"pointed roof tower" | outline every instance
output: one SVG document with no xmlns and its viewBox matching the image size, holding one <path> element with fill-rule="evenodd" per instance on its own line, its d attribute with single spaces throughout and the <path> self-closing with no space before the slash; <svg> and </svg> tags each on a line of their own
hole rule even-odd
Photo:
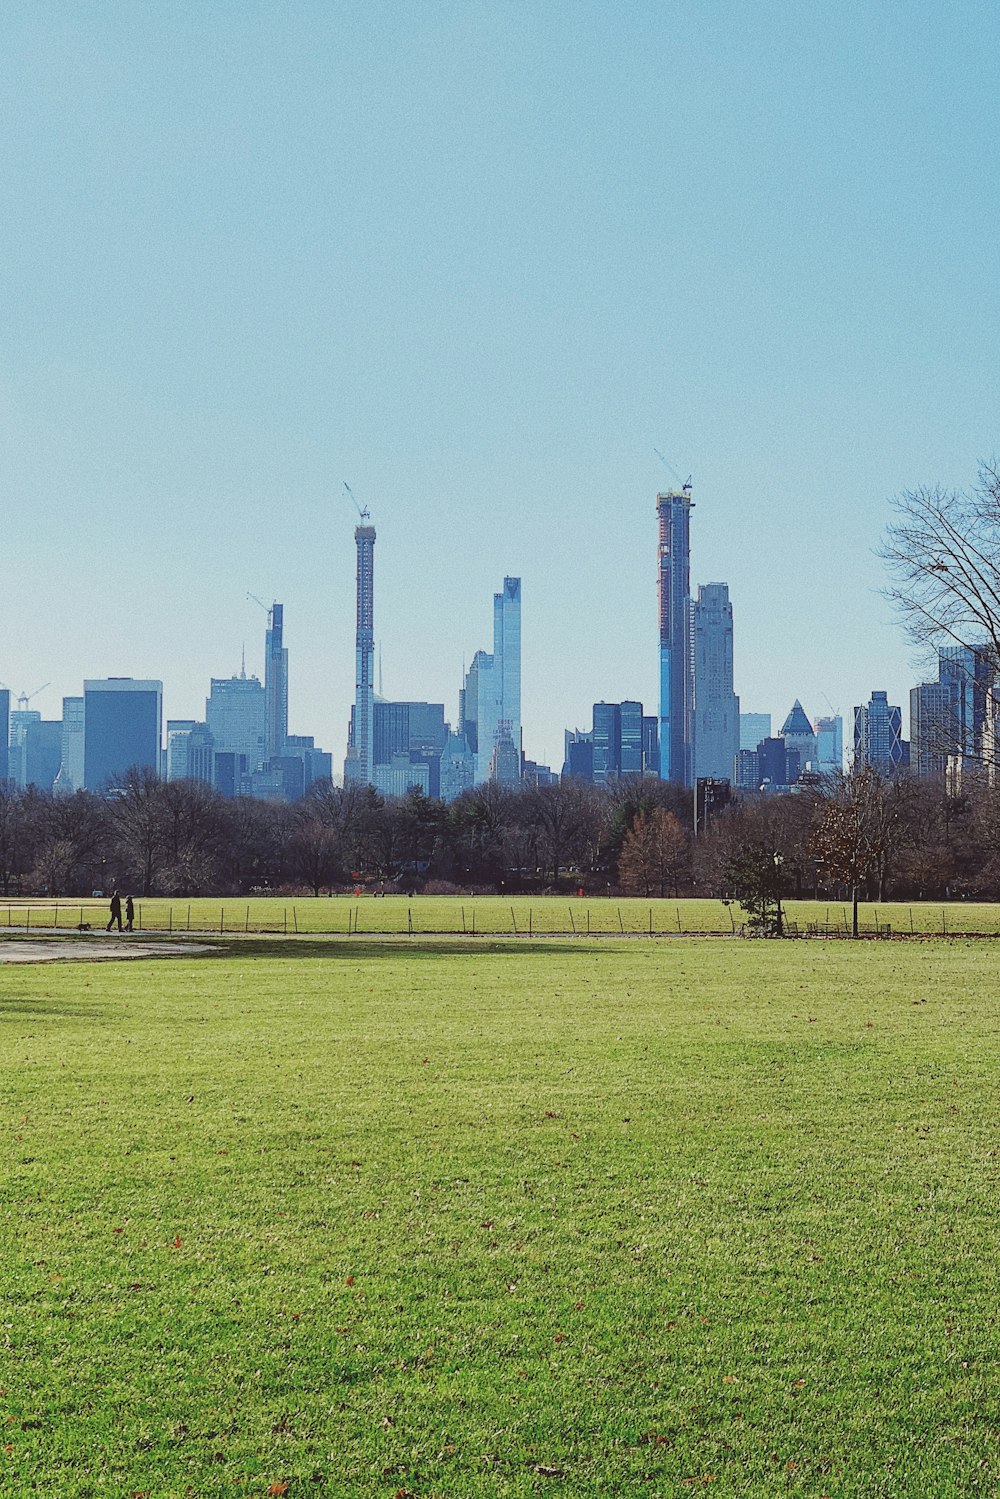
<svg viewBox="0 0 1000 1499">
<path fill-rule="evenodd" d="M 812 736 L 814 731 L 810 722 L 805 713 L 800 701 L 796 699 L 781 729 L 781 737 L 794 736 Z"/>
</svg>

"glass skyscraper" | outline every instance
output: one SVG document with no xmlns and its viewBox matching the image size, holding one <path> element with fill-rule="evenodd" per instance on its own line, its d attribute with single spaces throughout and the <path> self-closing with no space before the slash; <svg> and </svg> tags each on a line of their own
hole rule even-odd
<svg viewBox="0 0 1000 1499">
<path fill-rule="evenodd" d="M 659 715 L 660 773 L 662 779 L 689 787 L 692 780 L 693 765 L 691 724 L 694 696 L 691 639 L 690 556 L 690 514 L 693 504 L 689 488 L 686 484 L 681 491 L 657 495 L 658 535 L 659 679 L 660 698 Z"/>
<path fill-rule="evenodd" d="M 161 681 L 112 678 L 84 681 L 84 785 L 86 789 L 99 791 L 120 782 L 126 772 L 134 767 L 160 775 L 162 728 L 162 685 Z"/>
</svg>

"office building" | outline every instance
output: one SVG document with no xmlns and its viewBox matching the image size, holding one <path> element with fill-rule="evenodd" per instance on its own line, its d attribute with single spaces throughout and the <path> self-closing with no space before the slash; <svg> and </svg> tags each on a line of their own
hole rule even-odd
<svg viewBox="0 0 1000 1499">
<path fill-rule="evenodd" d="M 740 712 L 740 729 L 739 750 L 756 751 L 758 744 L 763 740 L 771 737 L 772 727 L 772 717 L 770 713 Z"/>
<path fill-rule="evenodd" d="M 606 785 L 610 781 L 617 779 L 620 771 L 621 749 L 621 704 L 602 702 L 593 704 L 592 757 L 592 779 L 596 785 Z"/>
<path fill-rule="evenodd" d="M 757 748 L 746 749 L 740 748 L 734 758 L 734 765 L 735 785 L 738 790 L 753 791 L 759 789 L 761 783 L 759 754 Z"/>
<path fill-rule="evenodd" d="M 884 776 L 890 776 L 906 769 L 909 764 L 909 743 L 902 738 L 902 719 L 900 706 L 889 705 L 886 691 L 873 691 L 869 702 L 854 708 L 854 768 L 871 767 Z"/>
<path fill-rule="evenodd" d="M 475 768 L 474 755 L 463 735 L 449 732 L 440 756 L 439 769 L 439 795 L 444 802 L 451 802 L 474 785 Z"/>
<path fill-rule="evenodd" d="M 126 772 L 133 768 L 156 775 L 160 773 L 162 731 L 162 685 L 161 681 L 113 678 L 84 681 L 84 785 L 87 790 L 101 791 L 120 784 Z"/>
<path fill-rule="evenodd" d="M 641 768 L 643 774 L 659 777 L 660 759 L 658 724 L 658 719 L 656 715 L 644 715 L 642 719 L 642 759 Z"/>
<path fill-rule="evenodd" d="M 947 681 L 919 684 L 910 691 L 910 726 L 911 770 L 916 777 L 944 780 L 949 756 L 955 752 L 962 739 L 957 729 L 955 694 L 952 683 Z"/>
<path fill-rule="evenodd" d="M 620 741 L 618 771 L 620 776 L 641 775 L 643 771 L 643 704 L 635 700 L 623 700 L 620 705 Z"/>
<path fill-rule="evenodd" d="M 71 696 L 62 699 L 63 712 L 61 730 L 60 763 L 53 789 L 62 794 L 70 794 L 84 788 L 84 765 L 85 745 L 84 722 L 84 697 Z"/>
<path fill-rule="evenodd" d="M 265 703 L 265 751 L 267 759 L 283 754 L 288 733 L 288 652 L 283 643 L 283 604 L 273 603 L 268 613 L 268 625 L 265 638 L 265 672 L 264 681 Z"/>
<path fill-rule="evenodd" d="M 658 535 L 659 684 L 660 701 L 659 710 L 660 776 L 665 779 L 687 787 L 691 784 L 693 771 L 692 726 L 694 687 L 691 643 L 690 554 L 690 513 L 693 506 L 689 485 L 681 491 L 657 495 Z"/>
<path fill-rule="evenodd" d="M 11 716 L 11 739 L 9 755 L 10 778 L 19 789 L 35 788 L 45 792 L 52 791 L 60 769 L 62 746 L 62 721 L 44 721 L 36 710 L 16 710 Z"/>
<path fill-rule="evenodd" d="M 10 778 L 9 757 L 10 725 L 10 691 L 6 689 L 0 689 L 0 786 Z"/>
<path fill-rule="evenodd" d="M 226 794 L 238 795 L 239 775 L 261 769 L 266 761 L 266 700 L 264 687 L 256 676 L 248 677 L 244 674 L 224 679 L 211 679 L 209 697 L 206 702 L 205 722 L 212 737 L 216 759 L 220 756 L 235 755 L 236 761 L 225 761 L 224 775 L 228 778 L 232 771 L 235 789 Z"/>
<path fill-rule="evenodd" d="M 739 746 L 740 725 L 739 700 L 734 691 L 733 670 L 733 614 L 727 584 L 711 583 L 700 586 L 693 609 L 694 631 L 694 708 L 693 721 L 694 777 L 731 781 L 734 774 L 734 758 Z"/>
<path fill-rule="evenodd" d="M 374 548 L 377 530 L 367 522 L 367 512 L 362 512 L 362 524 L 355 529 L 357 556 L 356 581 L 356 694 L 349 735 L 349 743 L 344 769 L 345 783 L 374 784 L 374 613 Z"/>
<path fill-rule="evenodd" d="M 460 698 L 460 731 L 474 754 L 475 785 L 490 780 L 494 766 L 501 766 L 507 784 L 516 784 L 520 779 L 522 728 L 521 719 L 521 582 L 519 578 L 505 577 L 502 591 L 494 595 L 493 653 L 478 650 L 466 675 Z M 502 740 L 509 740 L 515 750 L 516 768 L 505 744 L 503 753 L 499 758 L 494 754 Z"/>
<path fill-rule="evenodd" d="M 798 782 L 801 766 L 799 751 L 789 749 L 782 737 L 769 737 L 761 742 L 757 749 L 758 763 L 757 785 L 772 790 L 784 790 Z"/>
<path fill-rule="evenodd" d="M 816 739 L 816 762 L 815 767 L 820 776 L 843 772 L 844 751 L 843 738 L 843 719 L 840 714 L 816 718 L 813 728 Z"/>
<path fill-rule="evenodd" d="M 189 752 L 191 735 L 196 725 L 196 720 L 168 720 L 166 726 L 166 767 L 165 777 L 168 782 L 190 779 L 190 759 Z"/>
<path fill-rule="evenodd" d="M 818 756 L 818 744 L 817 737 L 800 701 L 796 699 L 781 728 L 780 737 L 784 739 L 787 749 L 798 753 L 800 770 L 815 770 Z"/>
</svg>

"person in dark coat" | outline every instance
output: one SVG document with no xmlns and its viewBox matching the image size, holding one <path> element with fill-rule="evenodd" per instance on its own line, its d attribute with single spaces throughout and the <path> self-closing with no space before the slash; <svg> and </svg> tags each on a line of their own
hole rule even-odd
<svg viewBox="0 0 1000 1499">
<path fill-rule="evenodd" d="M 134 917 L 135 911 L 133 897 L 128 894 L 125 904 L 126 931 L 133 932 Z"/>
<path fill-rule="evenodd" d="M 117 927 L 120 932 L 122 929 L 122 905 L 120 896 L 117 890 L 114 891 L 110 901 L 110 918 L 106 930 L 110 932 L 113 926 L 117 921 Z"/>
</svg>

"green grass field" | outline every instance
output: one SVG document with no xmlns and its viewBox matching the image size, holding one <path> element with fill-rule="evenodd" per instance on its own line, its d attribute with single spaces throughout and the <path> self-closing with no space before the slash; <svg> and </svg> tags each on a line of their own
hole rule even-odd
<svg viewBox="0 0 1000 1499">
<path fill-rule="evenodd" d="M 493 942 L 244 943 L 207 959 L 0 969 L 0 1081 L 3 1140 L 0 1368 L 0 1473 L 6 1494 L 220 1499 L 273 1494 L 410 1496 L 647 1495 L 969 1496 L 999 1493 L 997 1254 L 1000 950 L 992 943 Z"/>
<path fill-rule="evenodd" d="M 359 934 L 398 933 L 478 935 L 634 935 L 686 933 L 731 934 L 745 920 L 738 905 L 711 899 L 658 899 L 522 896 L 510 897 L 373 897 L 367 894 L 358 897 L 143 899 L 137 905 L 137 919 L 146 931 L 205 930 L 216 933 L 347 933 L 356 929 Z M 860 906 L 860 924 L 866 934 L 885 930 L 943 935 L 967 934 L 1000 935 L 1000 903 L 955 902 L 951 903 L 888 902 Z M 107 901 L 29 898 L 0 903 L 0 929 L 68 927 L 84 920 L 100 928 L 108 919 Z M 850 930 L 850 904 L 805 900 L 785 902 L 788 922 L 804 931 L 817 924 L 821 930 L 842 934 Z"/>
</svg>

